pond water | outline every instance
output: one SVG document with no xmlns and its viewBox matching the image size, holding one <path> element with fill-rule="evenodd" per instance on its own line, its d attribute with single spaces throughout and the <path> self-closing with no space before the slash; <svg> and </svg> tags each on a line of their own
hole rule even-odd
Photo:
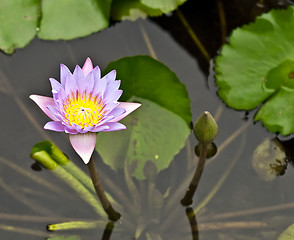
<svg viewBox="0 0 294 240">
<path fill-rule="evenodd" d="M 25 48 L 17 51 L 11 57 L 0 53 L 0 91 L 1 125 L 0 186 L 1 190 L 0 207 L 0 239 L 43 239 L 61 236 L 77 236 L 71 239 L 224 239 L 277 239 L 283 230 L 293 223 L 294 194 L 292 188 L 294 173 L 290 164 L 283 175 L 266 181 L 254 169 L 252 162 L 253 154 L 257 147 L 267 139 L 273 139 L 277 136 L 270 133 L 259 123 L 253 124 L 254 112 L 247 113 L 230 109 L 217 97 L 212 66 L 208 75 L 208 63 L 198 51 L 190 51 L 193 46 L 188 42 L 185 49 L 171 34 L 162 28 L 170 20 L 174 25 L 173 36 L 176 28 L 186 32 L 180 21 L 175 22 L 175 15 L 154 21 L 149 20 L 125 21 L 88 37 L 67 42 L 49 42 L 36 39 Z M 207 161 L 200 183 L 190 208 L 183 207 L 180 203 L 197 165 L 197 159 L 192 152 L 196 141 L 191 134 L 184 148 L 177 154 L 169 167 L 154 176 L 152 181 L 140 181 L 132 179 L 136 191 L 131 193 L 125 182 L 124 171 L 113 172 L 95 153 L 95 160 L 106 191 L 115 194 L 113 184 L 124 193 L 127 199 L 124 214 L 121 219 L 115 223 L 110 238 L 105 228 L 109 221 L 98 216 L 86 202 L 81 199 L 75 191 L 62 181 L 51 171 L 32 166 L 34 162 L 30 157 L 32 146 L 36 143 L 50 138 L 76 164 L 83 170 L 88 171 L 70 145 L 67 135 L 43 130 L 43 125 L 49 120 L 27 96 L 34 93 L 49 96 L 51 91 L 48 77 L 59 79 L 59 64 L 64 62 L 72 71 L 76 64 L 82 65 L 88 55 L 102 70 L 110 62 L 126 56 L 151 55 L 168 66 L 186 86 L 191 100 L 191 109 L 194 122 L 203 111 L 208 111 L 215 116 L 219 126 L 219 133 L 215 141 L 219 151 L 216 157 Z M 98 221 L 99 223 L 95 229 L 81 229 L 51 232 L 47 231 L 48 224 L 70 221 Z M 220 41 L 213 39 L 207 44 L 209 53 L 214 56 Z M 278 138 L 282 141 L 289 141 L 283 145 L 291 150 L 293 146 L 289 138 Z M 188 17 L 191 10 L 187 6 L 182 10 Z M 194 211 L 196 217 L 187 217 L 187 212 Z M 210 39 L 204 30 L 202 40 Z M 287 151 L 289 161 L 291 161 L 291 152 Z M 199 17 L 195 17 L 195 24 L 200 22 Z M 212 16 L 214 10 L 208 13 Z M 201 13 L 201 8 L 196 11 Z M 238 4 L 234 3 L 232 8 Z"/>
</svg>

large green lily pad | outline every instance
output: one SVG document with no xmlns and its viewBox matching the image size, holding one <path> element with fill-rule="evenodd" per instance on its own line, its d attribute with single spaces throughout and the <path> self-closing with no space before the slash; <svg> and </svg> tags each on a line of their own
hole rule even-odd
<svg viewBox="0 0 294 240">
<path fill-rule="evenodd" d="M 180 82 L 176 76 L 168 67 L 156 60 L 148 56 L 136 56 L 123 58 L 115 62 L 110 63 L 104 72 L 104 74 L 114 69 L 117 69 L 117 79 L 122 79 L 121 88 L 124 92 L 119 101 L 133 101 L 142 103 L 141 107 L 121 122 L 127 126 L 127 130 L 115 132 L 99 133 L 96 148 L 104 162 L 116 170 L 125 166 L 126 160 L 128 165 L 132 165 L 132 175 L 139 179 L 145 179 L 143 171 L 145 165 L 148 161 L 152 161 L 155 165 L 158 172 L 163 169 L 168 167 L 174 156 L 183 147 L 190 132 L 190 125 L 192 117 L 190 107 L 190 100 L 184 85 Z"/>
<path fill-rule="evenodd" d="M 27 45 L 34 37 L 36 33 L 36 29 L 38 25 L 38 21 L 40 13 L 39 9 L 40 7 L 40 0 L 0 0 L 0 49 L 6 53 L 11 54 L 15 48 L 21 48 Z"/>
<path fill-rule="evenodd" d="M 127 101 L 133 96 L 143 98 L 151 101 L 175 113 L 184 119 L 188 126 L 190 126 L 192 115 L 190 108 L 190 100 L 185 85 L 180 82 L 175 73 L 170 70 L 166 65 L 148 56 L 135 56 L 133 57 L 126 57 L 110 63 L 103 72 L 104 75 L 114 69 L 117 71 L 117 79 L 121 79 L 121 88 L 124 91 L 120 101 Z"/>
<path fill-rule="evenodd" d="M 116 170 L 124 167 L 126 161 L 132 170 L 131 174 L 138 179 L 145 179 L 144 168 L 146 163 L 152 161 L 155 165 L 158 172 L 168 167 L 173 158 L 180 150 L 184 145 L 186 139 L 190 132 L 190 131 L 185 122 L 181 117 L 151 101 L 141 98 L 135 97 L 128 100 L 142 103 L 141 107 L 123 120 L 121 122 L 127 126 L 127 130 L 113 132 L 99 133 L 97 139 L 97 144 L 96 149 L 101 156 L 104 162 L 109 165 L 112 169 Z"/>
<path fill-rule="evenodd" d="M 294 105 L 294 33 L 294 7 L 292 6 L 285 10 L 274 10 L 257 18 L 255 22 L 234 30 L 229 40 L 229 44 L 224 45 L 219 56 L 216 59 L 215 71 L 216 83 L 219 88 L 218 94 L 228 106 L 240 110 L 251 110 L 261 105 L 260 109 L 256 115 L 255 120 L 260 120 L 271 132 L 278 132 L 284 135 L 290 134 L 294 132 L 294 123 L 293 119 L 294 109 L 292 106 Z"/>
<path fill-rule="evenodd" d="M 79 0 L 42 0 L 42 17 L 40 25 L 40 29 L 38 36 L 42 39 L 51 39 L 49 40 L 65 39 L 67 40 L 88 35 L 92 33 L 100 30 L 107 27 L 109 23 L 110 8 L 111 4 L 111 0 L 83 0 L 82 2 Z"/>
</svg>

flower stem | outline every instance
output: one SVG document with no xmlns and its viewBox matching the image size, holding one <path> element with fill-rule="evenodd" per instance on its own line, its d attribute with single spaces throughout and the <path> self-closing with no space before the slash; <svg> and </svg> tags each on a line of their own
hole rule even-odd
<svg viewBox="0 0 294 240">
<path fill-rule="evenodd" d="M 192 235 L 192 239 L 195 240 L 199 240 L 199 235 L 198 226 L 195 214 L 192 208 L 191 207 L 187 207 L 189 208 L 186 208 L 186 214 L 190 224 Z"/>
<path fill-rule="evenodd" d="M 113 221 L 117 221 L 121 216 L 121 214 L 115 211 L 110 203 L 107 198 L 104 191 L 99 178 L 93 158 L 92 156 L 91 158 L 88 164 L 87 164 L 90 174 L 96 193 L 101 203 L 103 208 L 108 215 L 108 218 Z"/>
<path fill-rule="evenodd" d="M 199 160 L 195 173 L 191 182 L 184 197 L 181 201 L 182 205 L 187 206 L 191 205 L 193 202 L 192 198 L 198 186 L 204 167 L 207 153 L 207 149 L 208 143 L 203 143 L 200 152 Z"/>
<path fill-rule="evenodd" d="M 102 237 L 102 240 L 109 240 L 111 236 L 114 226 L 113 222 L 108 222 L 105 227 Z"/>
</svg>

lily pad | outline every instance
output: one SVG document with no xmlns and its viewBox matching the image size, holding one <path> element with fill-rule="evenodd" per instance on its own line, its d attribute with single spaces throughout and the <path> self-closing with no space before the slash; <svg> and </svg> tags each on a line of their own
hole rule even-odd
<svg viewBox="0 0 294 240">
<path fill-rule="evenodd" d="M 110 8 L 111 4 L 111 0 L 83 0 L 82 2 L 79 0 L 64 1 L 56 0 L 43 0 L 41 6 L 42 4 L 42 18 L 40 24 L 40 30 L 38 34 L 39 38 L 44 39 L 55 40 L 60 39 L 69 40 L 74 38 L 79 37 L 85 36 L 98 31 L 105 28 L 109 25 Z"/>
<path fill-rule="evenodd" d="M 215 71 L 216 83 L 219 88 L 218 94 L 228 106 L 240 110 L 251 110 L 262 104 L 259 111 L 255 117 L 255 121 L 261 120 L 268 130 L 286 135 L 290 134 L 294 132 L 294 121 L 292 121 L 294 111 L 291 106 L 294 104 L 294 44 L 294 34 L 293 30 L 294 26 L 294 7 L 292 6 L 285 10 L 274 10 L 257 18 L 255 22 L 234 30 L 229 40 L 229 44 L 224 45 L 219 56 L 216 59 Z"/>
<path fill-rule="evenodd" d="M 142 4 L 140 0 L 114 0 L 112 1 L 111 12 L 111 17 L 116 20 L 124 20 L 128 19 L 133 21 L 139 18 L 145 18 L 149 15 L 150 16 L 158 16 L 162 14 L 162 11 L 148 7 Z"/>
<path fill-rule="evenodd" d="M 127 126 L 127 130 L 122 131 L 102 133 L 104 132 L 98 133 L 96 149 L 101 156 L 104 162 L 109 165 L 112 169 L 117 170 L 124 167 L 125 162 L 132 166 L 132 170 L 131 174 L 138 179 L 145 179 L 144 166 L 151 161 L 154 163 L 158 172 L 168 167 L 174 156 L 184 145 L 190 131 L 185 122 L 181 117 L 155 103 L 145 99 L 137 97 L 132 97 L 129 101 L 139 102 L 143 104 L 141 107 L 129 116 L 122 120 L 121 122 Z"/>
<path fill-rule="evenodd" d="M 168 13 L 176 9 L 179 5 L 183 4 L 186 0 L 141 0 L 141 3 L 148 7 L 150 7 L 155 9 L 159 9 L 163 12 L 161 13 Z"/>
<path fill-rule="evenodd" d="M 25 46 L 35 37 L 36 33 L 36 29 L 38 25 L 38 21 L 40 14 L 40 0 L 0 0 L 0 49 L 8 54 L 12 54 L 15 48 L 21 48 Z"/>
<path fill-rule="evenodd" d="M 192 119 L 192 115 L 190 107 L 190 100 L 185 85 L 180 82 L 175 73 L 162 63 L 148 56 L 135 56 L 133 57 L 126 57 L 110 63 L 103 72 L 105 74 L 114 69 L 117 71 L 117 79 L 121 79 L 121 88 L 124 91 L 120 101 L 127 101 L 133 96 L 143 98 L 151 101 L 175 113 L 184 119 L 188 126 L 190 126 Z"/>
<path fill-rule="evenodd" d="M 155 16 L 159 16 L 165 13 L 168 13 L 174 10 L 179 6 L 187 0 L 112 0 L 111 14 L 112 18 L 116 20 L 125 20 L 123 19 L 135 20 L 138 18 L 144 18 L 148 16 L 154 17 Z"/>
<path fill-rule="evenodd" d="M 181 83 L 173 72 L 163 64 L 155 60 L 148 56 L 137 56 L 135 57 L 127 57 L 111 63 L 105 70 L 104 73 L 116 69 L 118 74 L 117 78 L 122 80 L 121 84 L 121 88 L 124 92 L 119 101 L 134 101 L 142 103 L 141 107 L 129 116 L 120 121 L 128 127 L 125 131 L 99 133 L 96 148 L 105 163 L 109 165 L 112 169 L 116 170 L 125 166 L 126 160 L 128 165 L 132 165 L 132 175 L 139 179 L 145 179 L 143 168 L 148 161 L 152 161 L 155 165 L 158 172 L 163 169 L 168 167 L 174 156 L 183 147 L 190 132 L 190 125 L 192 117 L 190 107 L 190 100 L 185 86 Z"/>
</svg>

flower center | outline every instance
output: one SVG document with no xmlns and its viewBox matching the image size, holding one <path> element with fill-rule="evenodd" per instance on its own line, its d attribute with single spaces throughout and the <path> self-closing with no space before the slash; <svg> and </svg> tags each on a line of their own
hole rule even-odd
<svg viewBox="0 0 294 240">
<path fill-rule="evenodd" d="M 76 92 L 69 95 L 63 105 L 65 118 L 66 123 L 72 126 L 73 124 L 78 125 L 83 129 L 87 127 L 92 127 L 96 125 L 100 122 L 103 117 L 104 110 L 104 105 L 101 100 L 98 96 L 92 97 L 92 94 L 83 94 Z"/>
</svg>

